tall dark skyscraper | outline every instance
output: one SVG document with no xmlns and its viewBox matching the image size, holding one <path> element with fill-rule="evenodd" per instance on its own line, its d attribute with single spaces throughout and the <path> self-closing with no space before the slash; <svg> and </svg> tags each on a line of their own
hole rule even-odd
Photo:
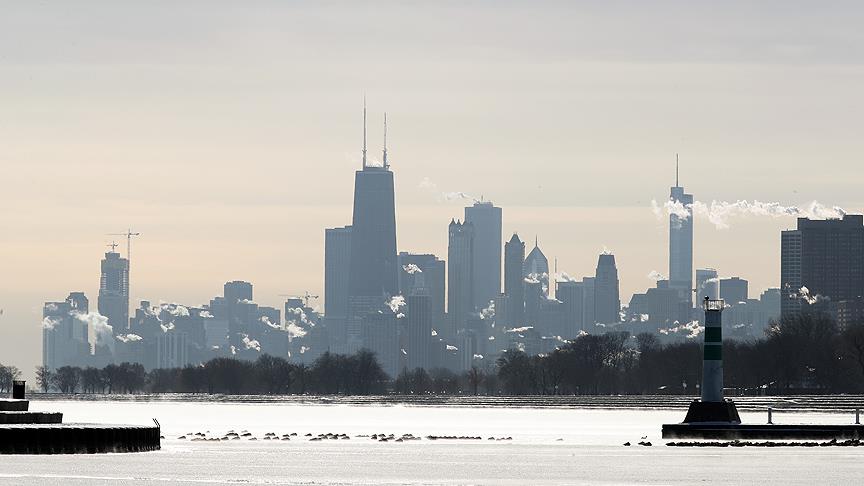
<svg viewBox="0 0 864 486">
<path fill-rule="evenodd" d="M 676 157 L 676 185 L 671 188 L 670 197 L 671 202 L 682 207 L 688 216 L 683 217 L 673 212 L 670 216 L 669 243 L 669 287 L 677 290 L 682 301 L 686 301 L 688 309 L 692 306 L 693 272 L 693 216 L 692 211 L 693 195 L 685 193 L 683 187 L 679 185 L 678 174 L 677 155 Z"/>
<path fill-rule="evenodd" d="M 781 240 L 781 316 L 793 315 L 802 311 L 802 307 L 808 305 L 807 297 L 813 302 L 820 298 L 826 298 L 833 302 L 853 301 L 864 294 L 864 215 L 846 215 L 841 219 L 813 220 L 798 217 L 797 230 L 782 231 Z M 807 288 L 808 296 L 800 295 L 803 287 Z"/>
<path fill-rule="evenodd" d="M 620 319 L 619 314 L 620 310 L 619 287 L 619 283 L 616 264 L 614 255 L 608 254 L 601 254 L 599 257 L 595 275 L 594 290 L 595 321 L 601 323 L 608 324 L 617 323 Z"/>
<path fill-rule="evenodd" d="M 511 238 L 504 246 L 504 283 L 506 300 L 509 307 L 506 313 L 507 320 L 506 325 L 513 327 L 521 327 L 524 323 L 524 299 L 523 270 L 525 255 L 525 245 L 515 232 Z"/>
<path fill-rule="evenodd" d="M 371 166 L 367 164 L 366 149 L 366 110 L 364 105 L 362 167 L 355 174 L 355 178 L 348 293 L 348 351 L 354 351 L 362 345 L 361 323 L 364 315 L 378 309 L 388 297 L 398 293 L 394 180 L 387 157 L 385 123 L 385 146 L 382 166 Z"/>
<path fill-rule="evenodd" d="M 473 301 L 473 252 L 474 228 L 472 224 L 451 220 L 448 229 L 449 234 L 448 247 L 448 328 L 445 336 L 453 338 L 459 330 L 463 329 L 470 314 L 474 310 Z"/>
<path fill-rule="evenodd" d="M 100 284 L 97 305 L 99 313 L 108 319 L 108 324 L 112 326 L 115 333 L 123 333 L 129 326 L 129 267 L 127 258 L 121 258 L 119 253 L 112 251 L 105 253 L 105 257 L 101 262 L 101 269 Z"/>
<path fill-rule="evenodd" d="M 494 206 L 490 201 L 478 201 L 472 206 L 465 208 L 465 221 L 472 224 L 474 228 L 473 259 L 473 268 L 474 282 L 473 286 L 474 306 L 478 310 L 487 308 L 490 304 L 499 294 L 501 290 L 502 240 L 502 209 Z"/>
</svg>

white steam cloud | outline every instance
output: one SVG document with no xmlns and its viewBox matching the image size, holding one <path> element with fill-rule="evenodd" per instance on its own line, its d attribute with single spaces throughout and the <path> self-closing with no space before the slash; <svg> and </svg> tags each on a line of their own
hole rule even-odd
<svg viewBox="0 0 864 486">
<path fill-rule="evenodd" d="M 694 320 L 682 325 L 676 321 L 674 326 L 669 328 L 662 328 L 658 329 L 658 333 L 665 335 L 682 333 L 686 333 L 686 338 L 693 339 L 699 336 L 704 331 L 704 327 L 699 324 L 699 321 Z"/>
<path fill-rule="evenodd" d="M 116 339 L 121 342 L 126 343 L 141 341 L 143 338 L 136 334 L 129 334 L 122 335 L 118 335 L 117 334 Z"/>
<path fill-rule="evenodd" d="M 836 206 L 826 206 L 817 201 L 813 201 L 805 207 L 791 206 L 785 206 L 777 202 L 769 202 L 740 200 L 733 202 L 711 200 L 710 204 L 698 201 L 688 205 L 669 199 L 662 206 L 652 199 L 652 209 L 658 219 L 667 216 L 674 215 L 683 220 L 689 219 L 692 215 L 706 218 L 718 229 L 726 229 L 730 227 L 730 220 L 739 217 L 747 216 L 770 217 L 804 217 L 812 219 L 824 219 L 841 218 L 847 214 L 845 210 Z"/>
<path fill-rule="evenodd" d="M 422 269 L 418 266 L 417 265 L 412 263 L 412 264 L 403 265 L 402 267 L 405 272 L 409 274 L 413 274 L 422 273 Z"/>
<path fill-rule="evenodd" d="M 248 335 L 244 334 L 243 335 L 242 341 L 246 349 L 253 349 L 258 352 L 261 352 L 261 347 L 259 341 L 252 339 L 250 339 Z"/>
<path fill-rule="evenodd" d="M 105 344 L 113 342 L 113 327 L 108 324 L 108 318 L 96 312 L 80 313 L 82 312 L 72 312 L 72 316 L 79 321 L 87 323 L 89 327 L 93 332 L 96 339 L 96 344 Z"/>
<path fill-rule="evenodd" d="M 405 297 L 401 295 L 396 295 L 391 298 L 386 304 L 396 316 L 398 318 L 403 318 L 404 314 L 400 311 L 401 307 L 406 305 Z"/>
</svg>

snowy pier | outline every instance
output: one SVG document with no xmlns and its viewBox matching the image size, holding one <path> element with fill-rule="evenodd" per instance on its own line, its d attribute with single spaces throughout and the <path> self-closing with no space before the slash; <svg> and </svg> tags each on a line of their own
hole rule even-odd
<svg viewBox="0 0 864 486">
<path fill-rule="evenodd" d="M 115 452 L 135 452 L 160 450 L 160 428 L 158 424 L 147 426 L 85 424 L 62 424 L 62 413 L 36 412 L 29 411 L 29 401 L 21 399 L 0 400 L 0 454 L 85 454 Z"/>
</svg>

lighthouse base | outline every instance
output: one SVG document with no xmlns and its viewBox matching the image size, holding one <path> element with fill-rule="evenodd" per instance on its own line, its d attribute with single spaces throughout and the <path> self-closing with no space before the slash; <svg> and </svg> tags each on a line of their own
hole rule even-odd
<svg viewBox="0 0 864 486">
<path fill-rule="evenodd" d="M 687 424 L 696 423 L 721 423 L 740 424 L 741 421 L 734 402 L 728 400 L 720 402 L 703 402 L 695 399 L 690 405 L 686 416 L 683 422 Z"/>
</svg>

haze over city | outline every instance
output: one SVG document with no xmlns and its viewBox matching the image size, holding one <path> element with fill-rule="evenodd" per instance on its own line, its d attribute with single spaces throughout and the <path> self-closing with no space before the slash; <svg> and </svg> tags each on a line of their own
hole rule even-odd
<svg viewBox="0 0 864 486">
<path fill-rule="evenodd" d="M 491 200 L 504 209 L 504 236 L 516 231 L 529 243 L 537 234 L 545 254 L 569 275 L 591 274 L 603 248 L 615 251 L 623 301 L 651 286 L 650 271 L 666 272 L 667 219 L 653 215 L 652 200 L 664 203 L 675 177 L 675 153 L 681 154 L 681 182 L 699 201 L 748 199 L 805 206 L 814 200 L 852 212 L 861 211 L 859 159 L 862 147 L 856 124 L 861 112 L 862 54 L 856 16 L 843 12 L 802 4 L 727 4 L 707 21 L 701 8 L 681 1 L 656 8 L 634 2 L 616 6 L 498 3 L 360 7 L 269 3 L 242 9 L 225 4 L 137 5 L 94 2 L 71 7 L 17 6 L 0 20 L 0 157 L 4 180 L 2 260 L 0 355 L 29 373 L 39 361 L 42 303 L 81 289 L 94 297 L 98 286 L 98 261 L 115 234 L 131 227 L 143 235 L 133 243 L 132 304 L 141 299 L 204 303 L 230 279 L 254 281 L 257 301 L 278 307 L 282 294 L 323 293 L 323 230 L 350 221 L 353 173 L 360 165 L 362 98 L 369 100 L 369 159 L 380 160 L 383 112 L 387 110 L 389 155 L 395 178 L 398 249 L 446 255 L 447 225 L 471 200 L 449 200 L 443 193 L 462 192 Z M 757 289 L 779 286 L 779 230 L 794 227 L 794 218 L 740 217 L 721 230 L 696 216 L 694 266 L 715 266 L 723 276 L 742 275 Z"/>
</svg>

